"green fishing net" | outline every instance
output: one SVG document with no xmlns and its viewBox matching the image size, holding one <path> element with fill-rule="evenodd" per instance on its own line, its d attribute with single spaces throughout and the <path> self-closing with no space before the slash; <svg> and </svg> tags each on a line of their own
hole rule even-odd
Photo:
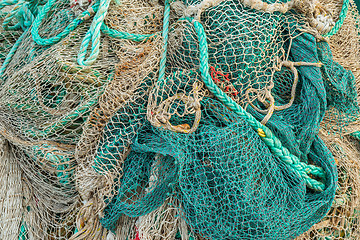
<svg viewBox="0 0 360 240">
<path fill-rule="evenodd" d="M 307 189 L 296 176 L 278 159 L 272 155 L 253 130 L 242 120 L 228 110 L 219 102 L 209 99 L 202 100 L 203 116 L 200 126 L 196 132 L 188 135 L 165 132 L 156 132 L 139 133 L 140 140 L 136 140 L 132 146 L 135 152 L 154 152 L 173 157 L 172 162 L 178 166 L 178 176 L 174 178 L 172 171 L 168 171 L 163 181 L 170 177 L 173 181 L 172 188 L 181 201 L 182 211 L 191 228 L 205 237 L 211 239 L 247 239 L 251 238 L 286 239 L 297 236 L 319 220 L 316 219 L 327 212 L 331 201 L 325 200 L 333 198 L 335 183 L 329 177 L 326 191 L 319 193 Z M 122 192 L 115 199 L 105 210 L 105 218 L 101 221 L 106 228 L 114 215 L 125 214 L 127 209 L 123 204 L 128 204 L 133 207 L 151 197 L 154 192 L 148 192 L 148 188 L 142 188 L 146 197 L 133 201 L 132 195 L 129 196 Z M 333 158 L 320 139 L 316 139 L 310 152 L 312 160 L 326 169 L 328 175 L 335 179 L 337 174 L 333 164 L 328 160 Z M 156 189 L 164 194 L 171 190 L 157 185 Z M 137 168 L 130 179 L 134 179 L 134 175 L 143 176 Z M 126 183 L 132 181 L 124 176 L 121 182 Z M 142 184 L 132 184 L 133 189 L 138 189 Z M 151 190 L 154 184 L 152 181 L 147 181 Z M 161 200 L 162 194 L 157 194 L 155 200 Z M 156 164 L 153 171 L 158 171 Z M 164 164 L 170 160 L 162 160 Z M 140 209 L 135 214 L 141 214 Z M 142 157 L 145 162 L 147 157 Z M 142 196 L 139 192 L 137 197 Z"/>
</svg>

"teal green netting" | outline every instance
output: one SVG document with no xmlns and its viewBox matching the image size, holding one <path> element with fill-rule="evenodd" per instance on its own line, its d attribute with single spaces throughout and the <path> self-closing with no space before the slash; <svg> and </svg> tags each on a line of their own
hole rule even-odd
<svg viewBox="0 0 360 240">
<path fill-rule="evenodd" d="M 334 61 L 329 45 L 321 41 L 318 45 L 319 59 L 324 65 L 322 69 L 322 73 L 325 80 L 325 86 L 327 94 L 327 106 L 333 117 L 332 123 L 337 125 L 335 126 L 345 126 L 350 123 L 356 121 L 359 115 L 360 111 L 357 101 L 358 95 L 356 89 L 356 80 L 353 74 L 350 70 L 345 70 L 341 65 Z"/>
<path fill-rule="evenodd" d="M 207 99 L 202 101 L 203 118 L 199 128 L 195 133 L 187 135 L 163 131 L 144 126 L 134 141 L 132 153 L 141 156 L 141 162 L 135 161 L 131 171 L 126 163 L 135 156 L 129 155 L 125 163 L 124 176 L 120 181 L 124 184 L 131 184 L 131 188 L 123 189 L 121 185 L 119 193 L 108 206 L 102 221 L 103 226 L 113 229 L 120 215 L 138 216 L 156 209 L 170 190 L 181 200 L 184 216 L 193 230 L 210 239 L 256 239 L 260 238 L 273 239 L 288 239 L 299 235 L 320 219 L 329 209 L 335 188 L 336 171 L 331 154 L 326 148 L 321 140 L 317 138 L 312 147 L 309 156 L 313 162 L 324 168 L 328 177 L 325 191 L 320 193 L 307 189 L 298 177 L 276 158 L 270 152 L 254 131 L 244 121 L 228 110 L 218 101 Z M 141 178 L 145 175 L 149 178 L 149 169 L 141 170 L 142 166 L 156 161 L 154 155 L 141 154 L 145 151 L 159 153 L 168 157 L 157 159 L 164 164 L 175 164 L 178 168 L 176 177 L 172 171 L 165 171 L 161 177 L 163 184 L 173 183 L 168 187 L 155 183 L 153 179 L 135 183 L 133 179 Z M 141 190 L 134 196 L 128 193 L 132 189 Z M 157 193 L 154 198 L 153 192 L 149 192 L 148 188 L 152 189 L 153 185 Z M 136 212 L 129 212 L 128 207 L 136 208 Z M 150 198 L 155 201 L 150 204 L 145 203 Z M 152 167 L 153 171 L 159 171 L 157 167 Z M 159 179 L 157 173 L 155 178 Z"/>
<path fill-rule="evenodd" d="M 98 146 L 97 153 L 95 157 L 95 170 L 100 173 L 104 173 L 107 171 L 111 171 L 116 164 L 117 166 L 117 160 L 122 158 L 129 150 L 129 146 L 137 135 L 139 130 L 146 121 L 146 112 L 148 96 L 148 93 L 153 81 L 154 76 L 152 73 L 151 75 L 142 80 L 139 86 L 134 93 L 134 96 L 121 108 L 115 114 L 106 125 L 104 129 L 104 133 Z"/>
</svg>

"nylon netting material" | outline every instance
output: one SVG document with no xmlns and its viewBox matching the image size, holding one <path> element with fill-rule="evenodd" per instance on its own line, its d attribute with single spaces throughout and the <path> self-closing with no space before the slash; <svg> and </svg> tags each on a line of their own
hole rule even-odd
<svg viewBox="0 0 360 240">
<path fill-rule="evenodd" d="M 0 171 L 8 172 L 12 163 L 23 178 L 5 175 L 22 193 L 22 205 L 8 223 L 10 233 L 25 239 L 98 239 L 104 237 L 122 239 L 293 239 L 312 227 L 304 238 L 326 237 L 356 239 L 358 197 L 357 148 L 353 138 L 341 139 L 341 135 L 356 131 L 358 109 L 356 87 L 358 58 L 355 51 L 358 13 L 353 4 L 341 30 L 327 42 L 321 37 L 322 31 L 315 28 L 314 21 L 305 10 L 294 7 L 295 11 L 270 13 L 250 8 L 241 0 L 214 1 L 209 6 L 199 1 L 179 1 L 171 3 L 169 35 L 161 37 L 167 2 L 118 0 L 111 3 L 104 24 L 117 31 L 149 36 L 143 41 L 117 39 L 103 33 L 98 58 L 91 66 L 83 66 L 76 61 L 83 39 L 90 28 L 91 20 L 80 25 L 61 41 L 44 47 L 34 42 L 31 22 L 22 21 L 22 29 L 1 31 L 1 60 L 4 66 L 5 59 L 20 36 L 22 40 L 1 77 L 3 84 L 1 99 L 1 133 L 10 143 L 10 150 L 4 145 L 4 154 Z M 230 110 L 207 86 L 204 76 L 198 29 L 193 24 L 201 21 L 208 46 L 208 74 L 218 87 L 240 106 L 268 126 L 285 147 L 304 163 L 321 167 L 326 173 L 325 191 L 314 191 L 295 170 L 272 151 L 248 121 Z M 95 9 L 97 3 L 55 1 L 54 5 L 43 20 L 39 30 L 41 37 L 48 38 L 57 35 L 90 4 Z M 167 60 L 163 77 L 162 41 L 168 42 Z M 328 3 L 323 5 L 336 16 L 342 6 Z M 338 162 L 339 186 L 333 203 L 337 174 L 332 153 Z M 19 205 L 19 197 L 8 194 L 3 199 L 15 199 L 12 208 Z M 315 4 L 315 18 L 324 13 L 325 9 Z M 46 3 L 40 1 L 33 11 L 34 16 Z M 0 209 L 9 209 L 6 204 L 0 201 Z M 11 23 L 15 25 L 19 18 L 13 18 Z M 331 207 L 329 215 L 322 219 Z"/>
<path fill-rule="evenodd" d="M 359 148 L 357 139 L 348 136 L 343 138 L 338 134 L 333 134 L 334 129 L 336 133 L 340 129 L 344 132 L 350 133 L 358 130 L 358 118 L 353 119 L 344 126 L 342 121 L 338 114 L 330 114 L 328 113 L 323 123 L 321 137 L 334 155 L 338 166 L 339 178 L 339 184 L 333 206 L 327 217 L 317 224 L 313 226 L 311 230 L 297 239 L 329 238 L 334 239 L 358 239 L 360 236 L 358 229 L 359 219 L 359 204 L 358 181 L 359 173 L 358 160 Z M 359 92 L 359 83 L 360 81 L 358 69 L 359 63 L 359 39 L 358 30 L 356 25 L 359 19 L 359 14 L 353 1 L 351 1 L 348 13 L 342 26 L 337 34 L 330 38 L 329 43 L 335 60 L 348 70 L 352 71 L 356 79 L 357 92 Z M 341 8 L 341 3 L 334 1 L 323 1 L 324 5 L 329 9 L 332 9 L 334 16 L 339 16 Z M 346 84 L 341 86 L 345 88 Z"/>
</svg>

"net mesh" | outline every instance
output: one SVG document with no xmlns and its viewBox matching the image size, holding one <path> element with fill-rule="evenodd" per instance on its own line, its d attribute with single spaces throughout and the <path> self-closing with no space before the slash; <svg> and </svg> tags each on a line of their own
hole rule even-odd
<svg viewBox="0 0 360 240">
<path fill-rule="evenodd" d="M 0 239 L 91 239 L 146 240 L 175 239 L 190 240 L 227 239 L 359 239 L 359 144 L 357 138 L 359 109 L 358 105 L 359 77 L 359 14 L 354 1 L 280 0 L 253 1 L 247 0 L 183 0 L 179 1 L 133 0 L 64 1 L 60 0 L 0 1 L 1 16 L 0 41 L 0 76 L 2 87 L 0 93 L 0 146 Z M 335 36 L 324 37 L 337 23 L 344 21 Z M 343 21 L 344 5 L 349 8 Z"/>
<path fill-rule="evenodd" d="M 339 174 L 339 179 L 338 186 L 334 202 L 331 210 L 326 217 L 298 239 L 358 239 L 360 236 L 358 229 L 359 219 L 359 204 L 358 181 L 359 171 L 358 162 L 359 147 L 358 139 L 349 136 L 343 137 L 341 133 L 350 133 L 358 131 L 358 116 L 351 114 L 352 109 L 345 110 L 343 113 L 349 113 L 350 119 L 345 115 L 338 112 L 332 107 L 328 111 L 322 124 L 322 128 L 320 135 L 335 157 Z M 354 1 L 350 1 L 349 11 L 339 32 L 328 40 L 333 55 L 333 59 L 339 63 L 347 70 L 354 74 L 356 86 L 352 91 L 356 90 L 359 94 L 359 74 L 358 70 L 359 60 L 359 33 L 358 27 L 359 15 Z M 339 16 L 342 6 L 342 2 L 334 1 L 321 1 L 325 6 L 332 11 L 334 16 Z M 345 81 L 339 79 L 337 89 L 346 89 L 348 86 Z M 352 96 L 352 100 L 358 100 L 357 96 Z"/>
</svg>

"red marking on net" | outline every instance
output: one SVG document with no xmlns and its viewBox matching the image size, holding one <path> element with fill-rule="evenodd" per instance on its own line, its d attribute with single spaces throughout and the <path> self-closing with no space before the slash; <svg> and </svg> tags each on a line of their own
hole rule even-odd
<svg viewBox="0 0 360 240">
<path fill-rule="evenodd" d="M 75 7 L 78 3 L 77 0 L 74 0 L 74 2 L 71 6 L 71 8 Z"/>
<path fill-rule="evenodd" d="M 219 83 L 222 81 L 218 78 L 221 77 L 224 79 L 222 82 L 229 82 L 230 84 L 229 72 L 228 74 L 224 74 L 220 71 L 217 71 L 215 67 L 211 66 L 210 65 L 211 77 L 215 83 Z M 234 96 L 236 96 L 240 93 L 232 86 L 226 86 L 225 91 L 226 92 L 232 92 L 231 94 Z"/>
<path fill-rule="evenodd" d="M 136 230 L 136 235 L 135 239 L 132 240 L 141 240 L 139 236 L 139 233 L 137 228 L 135 226 Z"/>
</svg>

